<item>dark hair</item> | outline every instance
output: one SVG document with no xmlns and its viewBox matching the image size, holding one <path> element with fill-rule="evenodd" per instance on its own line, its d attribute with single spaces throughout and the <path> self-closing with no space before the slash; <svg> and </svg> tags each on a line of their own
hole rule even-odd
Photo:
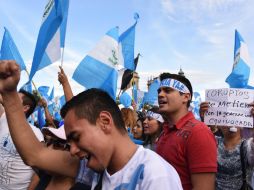
<svg viewBox="0 0 254 190">
<path fill-rule="evenodd" d="M 96 124 L 96 121 L 102 111 L 108 111 L 111 115 L 113 119 L 113 121 L 117 129 L 123 133 L 127 132 L 125 128 L 124 122 L 122 118 L 121 112 L 118 107 L 114 100 L 104 91 L 99 89 L 92 88 L 85 91 L 75 96 L 63 106 L 61 110 L 61 114 L 62 118 L 64 118 L 69 110 L 74 109 L 75 115 L 79 118 L 84 118 L 88 120 L 91 124 Z"/>
<path fill-rule="evenodd" d="M 172 78 L 170 79 L 175 79 L 183 83 L 188 89 L 190 91 L 191 99 L 188 101 L 187 106 L 188 108 L 190 105 L 193 94 L 193 91 L 191 83 L 186 77 L 181 75 L 168 73 L 162 73 L 161 75 L 160 73 L 159 79 L 160 77 L 160 81 L 161 81 L 165 79 Z M 184 93 L 180 92 L 178 92 L 182 95 Z"/>
<path fill-rule="evenodd" d="M 141 123 L 142 130 L 142 134 L 140 140 L 144 141 L 146 138 L 146 134 L 145 136 L 144 130 L 143 123 L 145 119 L 146 118 L 145 113 L 141 112 L 142 111 L 137 111 L 137 118 L 138 116 L 137 120 L 137 124 L 135 125 L 138 125 L 139 120 Z"/>
<path fill-rule="evenodd" d="M 145 145 L 145 146 L 149 144 L 150 144 L 154 143 L 152 141 L 152 136 L 148 135 L 146 135 L 143 145 Z M 163 123 L 159 122 L 161 121 L 156 120 L 157 124 L 158 122 L 159 128 L 156 134 L 154 135 L 157 135 L 157 139 L 159 137 L 163 129 Z M 160 114 L 159 111 L 159 107 L 157 106 L 153 106 L 152 108 L 147 111 L 149 111 Z"/>
<path fill-rule="evenodd" d="M 146 116 L 144 115 L 146 114 L 140 111 L 137 111 L 137 118 L 138 116 L 137 121 L 141 121 L 143 124 L 143 120 L 144 121 Z"/>
<path fill-rule="evenodd" d="M 35 108 L 36 108 L 37 103 L 35 98 L 34 95 L 22 89 L 18 91 L 20 92 L 19 93 L 23 94 L 24 96 L 22 98 L 22 103 L 24 106 L 27 105 L 29 106 L 29 110 L 25 113 L 27 119 L 32 113 L 33 113 Z"/>
</svg>

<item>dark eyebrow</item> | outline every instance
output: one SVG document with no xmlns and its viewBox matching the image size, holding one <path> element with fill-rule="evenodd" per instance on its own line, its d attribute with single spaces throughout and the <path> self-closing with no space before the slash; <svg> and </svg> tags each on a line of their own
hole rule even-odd
<svg viewBox="0 0 254 190">
<path fill-rule="evenodd" d="M 72 132 L 67 136 L 67 140 L 68 142 L 75 139 L 76 133 L 77 132 Z"/>
</svg>

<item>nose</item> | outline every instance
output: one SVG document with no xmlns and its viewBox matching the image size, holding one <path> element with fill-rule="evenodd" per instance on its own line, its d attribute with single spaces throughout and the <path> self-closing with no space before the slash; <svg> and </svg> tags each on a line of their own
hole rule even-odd
<svg viewBox="0 0 254 190">
<path fill-rule="evenodd" d="M 70 154 L 73 156 L 77 155 L 80 150 L 75 143 L 71 142 L 70 145 Z"/>
<path fill-rule="evenodd" d="M 158 92 L 158 97 L 163 97 L 164 96 L 164 92 L 163 89 L 160 89 Z"/>
<path fill-rule="evenodd" d="M 148 118 L 146 118 L 143 122 L 143 124 L 147 124 L 148 122 Z"/>
</svg>

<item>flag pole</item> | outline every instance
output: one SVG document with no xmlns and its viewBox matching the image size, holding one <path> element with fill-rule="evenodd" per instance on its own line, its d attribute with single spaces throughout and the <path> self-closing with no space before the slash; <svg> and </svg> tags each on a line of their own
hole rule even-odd
<svg viewBox="0 0 254 190">
<path fill-rule="evenodd" d="M 120 90 L 117 97 L 118 97 L 119 100 L 120 95 L 122 90 L 120 88 Z"/>
<path fill-rule="evenodd" d="M 42 97 L 37 88 L 34 82 L 33 81 L 32 79 L 31 81 L 32 83 L 35 89 L 35 90 L 38 94 L 41 99 Z M 25 70 L 29 78 L 29 71 L 28 73 L 27 68 L 25 68 Z"/>
<path fill-rule="evenodd" d="M 61 61 L 61 67 L 63 67 L 63 63 L 64 53 L 64 47 L 62 48 Z"/>
</svg>

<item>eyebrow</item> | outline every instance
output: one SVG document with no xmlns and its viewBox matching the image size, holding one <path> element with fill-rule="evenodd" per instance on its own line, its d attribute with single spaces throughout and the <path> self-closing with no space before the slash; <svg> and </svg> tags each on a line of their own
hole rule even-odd
<svg viewBox="0 0 254 190">
<path fill-rule="evenodd" d="M 67 141 L 73 140 L 75 138 L 76 132 L 71 132 L 67 137 Z"/>
</svg>

